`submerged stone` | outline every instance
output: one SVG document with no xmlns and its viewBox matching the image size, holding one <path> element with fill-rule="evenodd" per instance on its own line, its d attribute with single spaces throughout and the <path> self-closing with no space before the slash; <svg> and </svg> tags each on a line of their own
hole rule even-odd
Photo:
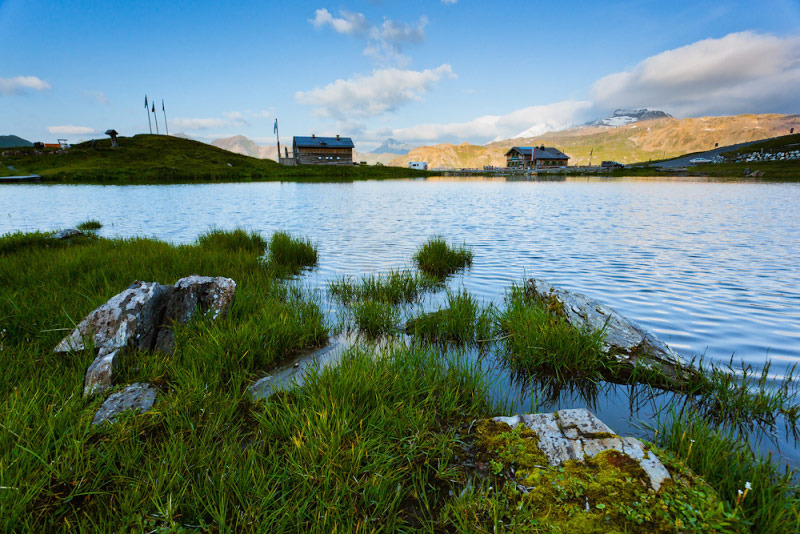
<svg viewBox="0 0 800 534">
<path fill-rule="evenodd" d="M 74 228 L 72 229 L 64 229 L 46 236 L 50 239 L 61 240 L 69 239 L 74 237 L 87 236 L 84 232 Z"/>
<path fill-rule="evenodd" d="M 583 294 L 556 287 L 546 281 L 539 279 L 530 279 L 526 284 L 526 295 L 546 302 L 549 308 L 577 328 L 589 328 L 596 331 L 603 330 L 605 335 L 604 350 L 625 365 L 625 372 L 630 373 L 637 369 L 645 369 L 654 370 L 672 380 L 681 380 L 688 367 L 681 357 L 654 335 L 642 327 L 625 318 L 613 309 Z"/>
<path fill-rule="evenodd" d="M 106 421 L 113 422 L 118 415 L 123 412 L 129 410 L 134 410 L 141 413 L 146 412 L 151 409 L 155 401 L 157 394 L 157 390 L 148 383 L 135 383 L 126 387 L 121 391 L 115 393 L 109 396 L 96 413 L 91 424 L 98 424 Z"/>
</svg>

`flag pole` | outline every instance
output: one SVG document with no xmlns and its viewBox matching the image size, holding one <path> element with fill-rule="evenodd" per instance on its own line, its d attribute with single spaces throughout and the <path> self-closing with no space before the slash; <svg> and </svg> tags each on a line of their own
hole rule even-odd
<svg viewBox="0 0 800 534">
<path fill-rule="evenodd" d="M 164 120 L 166 132 L 166 135 L 169 135 L 168 130 L 167 118 L 165 110 L 164 100 L 162 98 L 162 109 L 164 116 Z"/>
<path fill-rule="evenodd" d="M 150 134 L 152 135 L 152 123 L 150 119 L 150 113 L 147 96 L 145 96 L 145 107 L 148 118 L 148 122 Z"/>
<path fill-rule="evenodd" d="M 155 110 L 154 103 L 152 103 L 152 112 L 154 117 L 156 128 L 156 134 L 159 135 L 159 132 L 157 120 L 157 116 Z"/>
<path fill-rule="evenodd" d="M 277 160 L 279 164 L 280 162 L 281 157 L 280 148 L 279 133 L 278 124 L 278 120 L 276 117 L 275 121 L 274 130 L 275 135 L 276 133 L 277 147 L 277 154 L 278 158 Z"/>
</svg>

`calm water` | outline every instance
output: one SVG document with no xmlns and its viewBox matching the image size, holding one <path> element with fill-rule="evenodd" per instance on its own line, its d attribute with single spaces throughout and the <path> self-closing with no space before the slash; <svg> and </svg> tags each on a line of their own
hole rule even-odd
<svg viewBox="0 0 800 534">
<path fill-rule="evenodd" d="M 477 178 L 319 184 L 273 183 L 152 186 L 89 186 L 5 185 L 0 188 L 0 233 L 18 230 L 50 230 L 93 218 L 103 222 L 102 236 L 151 236 L 174 242 L 190 242 L 210 227 L 243 227 L 267 234 L 280 229 L 311 238 L 320 248 L 320 266 L 306 278 L 311 286 L 323 289 L 330 278 L 409 266 L 415 249 L 433 233 L 472 247 L 476 255 L 472 269 L 451 281 L 452 288 L 462 286 L 486 302 L 501 303 L 505 288 L 535 275 L 603 301 L 650 329 L 683 355 L 705 354 L 711 360 L 728 362 L 732 358 L 759 366 L 769 359 L 773 361 L 772 375 L 780 377 L 800 356 L 800 184 L 715 183 L 657 179 L 592 180 L 578 179 L 556 182 L 527 182 Z M 606 393 L 596 410 L 614 427 L 629 426 L 630 412 L 620 409 L 625 393 Z M 783 451 L 798 465 L 798 451 Z M 530 399 L 521 392 L 520 409 Z"/>
</svg>

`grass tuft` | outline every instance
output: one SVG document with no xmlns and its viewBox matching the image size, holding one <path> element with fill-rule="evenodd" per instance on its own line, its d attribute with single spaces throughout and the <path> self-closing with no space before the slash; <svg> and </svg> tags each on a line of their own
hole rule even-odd
<svg viewBox="0 0 800 534">
<path fill-rule="evenodd" d="M 259 255 L 263 254 L 267 244 L 265 240 L 256 232 L 248 232 L 242 229 L 236 229 L 228 231 L 219 229 L 212 229 L 197 238 L 196 242 L 201 247 L 213 250 L 242 251 Z"/>
<path fill-rule="evenodd" d="M 356 326 L 358 327 L 359 331 L 369 337 L 375 337 L 390 333 L 396 330 L 400 317 L 398 309 L 390 303 L 382 301 L 370 300 L 363 300 L 355 303 L 352 308 Z"/>
<path fill-rule="evenodd" d="M 79 223 L 76 227 L 78 230 L 85 231 L 95 231 L 100 229 L 103 225 L 99 221 L 92 219 Z"/>
<path fill-rule="evenodd" d="M 476 344 L 489 341 L 493 337 L 494 321 L 494 315 L 493 308 L 483 309 L 471 295 L 462 290 L 456 293 L 447 292 L 447 307 L 430 313 L 419 315 L 409 320 L 406 325 L 406 332 L 430 342 L 441 344 L 449 343 L 462 344 Z"/>
<path fill-rule="evenodd" d="M 364 275 L 357 282 L 343 276 L 328 283 L 329 294 L 344 304 L 347 305 L 359 300 L 371 300 L 396 304 L 417 302 L 424 293 L 438 286 L 438 282 L 430 277 L 406 271 L 391 271 L 385 275 Z"/>
<path fill-rule="evenodd" d="M 471 266 L 473 257 L 473 252 L 465 247 L 450 247 L 444 239 L 438 236 L 430 239 L 420 247 L 414 255 L 414 259 L 420 270 L 427 274 L 441 279 L 457 271 L 466 267 Z"/>
<path fill-rule="evenodd" d="M 318 262 L 318 256 L 317 249 L 310 240 L 297 238 L 293 237 L 289 234 L 284 232 L 275 232 L 270 239 L 268 246 L 268 263 L 272 266 L 278 269 L 285 270 L 293 274 L 298 274 L 304 267 L 313 267 Z"/>
<path fill-rule="evenodd" d="M 600 381 L 615 362 L 603 352 L 604 332 L 575 328 L 564 319 L 550 311 L 545 303 L 527 296 L 523 287 L 514 285 L 506 296 L 506 307 L 500 314 L 498 320 L 500 329 L 504 334 L 505 351 L 501 354 L 513 369 L 534 375 L 549 377 L 562 384 L 574 381 Z"/>
</svg>

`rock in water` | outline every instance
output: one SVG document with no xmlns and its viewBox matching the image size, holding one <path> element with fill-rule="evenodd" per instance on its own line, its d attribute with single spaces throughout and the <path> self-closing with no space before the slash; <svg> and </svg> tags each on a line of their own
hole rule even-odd
<svg viewBox="0 0 800 534">
<path fill-rule="evenodd" d="M 126 387 L 121 391 L 113 394 L 109 396 L 96 413 L 91 424 L 97 424 L 107 421 L 113 422 L 117 415 L 126 410 L 135 410 L 142 413 L 151 409 L 157 396 L 157 390 L 147 383 L 135 383 Z"/>
<path fill-rule="evenodd" d="M 73 238 L 73 237 L 86 236 L 86 234 L 81 231 L 77 229 L 65 229 L 46 236 L 50 239 L 54 239 L 61 240 Z"/>
<path fill-rule="evenodd" d="M 96 309 L 80 322 L 74 331 L 55 347 L 54 352 L 63 352 L 86 349 L 86 341 L 91 341 L 98 352 L 98 356 L 88 368 L 85 380 L 84 395 L 90 395 L 103 391 L 111 386 L 114 369 L 119 363 L 120 351 L 125 348 L 132 348 L 142 350 L 150 350 L 155 342 L 158 327 L 163 316 L 163 309 L 173 288 L 154 282 L 137 281 Z"/>
<path fill-rule="evenodd" d="M 627 371 L 632 372 L 636 366 L 642 366 L 659 371 L 671 379 L 679 379 L 683 370 L 689 369 L 681 357 L 651 333 L 622 316 L 613 309 L 580 293 L 558 288 L 541 279 L 530 279 L 526 284 L 526 294 L 549 303 L 556 299 L 556 308 L 563 312 L 563 317 L 575 328 L 589 327 L 593 330 L 604 330 L 605 335 L 604 350 L 628 367 Z"/>
<path fill-rule="evenodd" d="M 615 435 L 611 429 L 586 409 L 566 409 L 551 413 L 529 414 L 507 417 L 494 417 L 494 421 L 507 424 L 512 428 L 522 424 L 535 433 L 538 439 L 538 448 L 543 452 L 551 466 L 558 466 L 569 460 L 583 461 L 588 457 L 593 457 L 606 450 L 614 450 L 627 456 L 638 463 L 649 478 L 651 488 L 657 492 L 665 480 L 672 478 L 666 468 L 656 455 L 646 450 L 640 440 L 630 437 L 622 437 Z"/>
<path fill-rule="evenodd" d="M 198 311 L 204 315 L 209 315 L 214 319 L 225 316 L 231 307 L 235 293 L 236 284 L 232 279 L 223 277 L 213 277 L 193 275 L 179 280 L 175 283 L 165 309 L 162 323 L 163 327 L 159 330 L 155 345 L 155 349 L 170 353 L 174 350 L 174 333 L 170 327 L 174 324 L 184 324 L 191 320 Z"/>
</svg>

